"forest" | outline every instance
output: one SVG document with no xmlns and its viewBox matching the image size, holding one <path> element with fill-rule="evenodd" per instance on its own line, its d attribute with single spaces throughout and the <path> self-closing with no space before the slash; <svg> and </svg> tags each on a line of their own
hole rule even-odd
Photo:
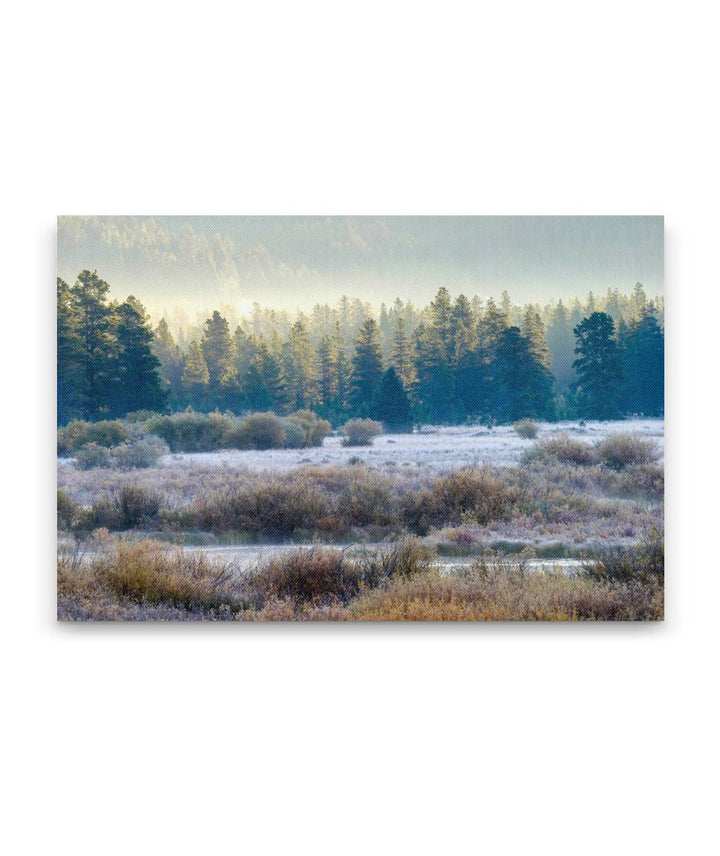
<svg viewBox="0 0 720 856">
<path fill-rule="evenodd" d="M 661 416 L 664 408 L 664 307 L 662 298 L 649 299 L 639 282 L 628 295 L 615 290 L 547 305 L 516 305 L 506 291 L 499 300 L 452 295 L 442 286 L 430 304 L 421 308 L 400 300 L 378 308 L 345 296 L 334 306 L 316 304 L 310 313 L 281 311 L 254 305 L 250 317 L 240 317 L 229 307 L 213 311 L 203 323 L 162 317 L 154 328 L 141 302 L 131 295 L 122 303 L 109 299 L 110 285 L 95 272 L 83 270 L 72 286 L 57 278 L 57 417 L 59 426 L 76 419 L 95 421 L 141 412 L 228 411 L 236 414 L 271 410 L 281 415 L 309 409 L 336 426 L 351 418 L 373 418 L 383 423 L 388 431 L 409 431 L 414 424 L 508 423 L 526 417 L 551 421 L 576 418 L 613 419 L 634 415 Z"/>
</svg>

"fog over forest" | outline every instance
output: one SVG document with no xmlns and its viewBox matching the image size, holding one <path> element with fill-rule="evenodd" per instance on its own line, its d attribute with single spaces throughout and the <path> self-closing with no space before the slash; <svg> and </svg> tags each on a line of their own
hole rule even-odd
<svg viewBox="0 0 720 856">
<path fill-rule="evenodd" d="M 248 314 L 254 302 L 276 309 L 310 309 L 317 303 L 334 303 L 345 295 L 378 305 L 396 299 L 427 305 L 441 286 L 470 297 L 499 299 L 506 290 L 517 304 L 544 303 L 590 292 L 627 291 L 640 281 L 651 298 L 663 293 L 663 219 L 659 217 L 335 217 L 64 216 L 58 218 L 58 276 L 72 283 L 81 269 L 96 270 L 111 286 L 111 297 L 122 301 L 130 292 L 140 299 L 155 320 L 178 313 L 191 320 L 217 307 Z"/>
</svg>

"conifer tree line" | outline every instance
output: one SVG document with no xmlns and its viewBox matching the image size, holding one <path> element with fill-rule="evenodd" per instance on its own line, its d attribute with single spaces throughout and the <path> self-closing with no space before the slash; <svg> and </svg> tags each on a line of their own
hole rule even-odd
<svg viewBox="0 0 720 856">
<path fill-rule="evenodd" d="M 650 300 L 639 283 L 628 296 L 610 290 L 601 298 L 590 293 L 586 300 L 516 306 L 506 291 L 499 302 L 461 295 L 453 299 L 444 286 L 424 309 L 399 300 L 376 311 L 370 304 L 343 297 L 336 306 L 316 305 L 310 313 L 278 311 L 254 305 L 250 318 L 238 318 L 229 310 L 215 310 L 201 325 L 170 323 L 163 317 L 154 329 L 142 304 L 131 295 L 123 304 L 108 300 L 109 285 L 94 272 L 82 271 L 73 286 L 57 279 L 58 422 L 115 417 L 142 410 L 229 410 L 236 413 L 271 410 L 281 414 L 309 408 L 336 425 L 354 416 L 378 419 L 392 430 L 406 430 L 418 423 L 509 422 L 525 417 L 553 420 L 580 417 L 607 419 L 633 414 L 662 415 L 664 406 L 664 343 L 662 298 Z"/>
</svg>

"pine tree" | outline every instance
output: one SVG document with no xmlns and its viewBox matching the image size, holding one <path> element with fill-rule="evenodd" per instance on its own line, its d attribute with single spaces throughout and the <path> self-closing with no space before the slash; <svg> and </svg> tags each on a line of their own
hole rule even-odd
<svg viewBox="0 0 720 856">
<path fill-rule="evenodd" d="M 82 414 L 82 343 L 79 337 L 71 292 L 68 284 L 58 277 L 57 282 L 57 423 L 62 425 Z"/>
<path fill-rule="evenodd" d="M 413 419 L 411 404 L 403 385 L 394 368 L 390 366 L 383 374 L 377 399 L 375 410 L 377 418 L 382 421 L 388 433 L 407 433 L 412 431 Z"/>
<path fill-rule="evenodd" d="M 492 415 L 501 422 L 509 422 L 525 417 L 540 418 L 550 415 L 552 378 L 548 369 L 534 357 L 530 341 L 522 335 L 519 328 L 512 326 L 502 331 L 497 345 L 492 373 L 494 382 L 492 393 Z"/>
<path fill-rule="evenodd" d="M 240 380 L 240 392 L 242 400 L 247 408 L 252 411 L 266 411 L 271 409 L 273 405 L 273 401 L 264 380 L 257 362 L 252 361 L 242 374 Z"/>
<path fill-rule="evenodd" d="M 111 388 L 110 379 L 116 343 L 115 336 L 113 310 L 107 301 L 109 285 L 94 272 L 83 270 L 71 290 L 72 302 L 75 312 L 76 330 L 81 346 L 80 358 L 82 411 L 85 418 L 92 418 L 108 413 L 111 408 Z"/>
<path fill-rule="evenodd" d="M 620 414 L 619 397 L 621 389 L 622 373 L 620 354 L 614 334 L 614 327 L 612 319 L 608 314 L 595 312 L 581 322 L 574 330 L 577 341 L 575 352 L 578 356 L 574 363 L 578 378 L 579 404 L 581 415 L 598 419 L 614 419 Z"/>
<path fill-rule="evenodd" d="M 196 340 L 192 340 L 189 346 L 182 376 L 182 385 L 188 397 L 189 401 L 195 408 L 200 410 L 204 409 L 207 401 L 207 389 L 209 381 L 209 373 L 202 349 Z"/>
<path fill-rule="evenodd" d="M 417 383 L 414 392 L 420 406 L 420 411 L 424 418 L 434 423 L 444 423 L 454 420 L 454 380 L 452 368 L 447 358 L 446 350 L 436 332 L 436 328 L 421 324 L 415 331 L 415 344 Z"/>
<path fill-rule="evenodd" d="M 405 389 L 409 391 L 413 389 L 416 379 L 414 363 L 414 351 L 411 339 L 407 336 L 405 318 L 401 315 L 397 315 L 390 356 L 391 362 L 403 384 Z"/>
<path fill-rule="evenodd" d="M 288 401 L 286 384 L 282 375 L 282 371 L 279 359 L 268 347 L 264 339 L 260 337 L 258 341 L 258 348 L 257 361 L 263 382 L 271 401 L 270 407 L 277 412 L 285 412 Z"/>
<path fill-rule="evenodd" d="M 539 363 L 547 369 L 550 369 L 551 363 L 551 354 L 548 345 L 545 332 L 545 328 L 538 312 L 532 306 L 528 306 L 524 315 L 521 330 L 522 334 L 528 342 L 533 358 Z"/>
<path fill-rule="evenodd" d="M 374 416 L 374 403 L 383 373 L 382 354 L 378 338 L 378 331 L 376 322 L 370 318 L 362 323 L 355 341 L 349 392 L 349 402 L 353 415 L 361 417 Z"/>
<path fill-rule="evenodd" d="M 140 301 L 131 295 L 117 310 L 117 341 L 118 345 L 117 366 L 117 383 L 115 390 L 113 411 L 116 416 L 123 416 L 129 412 L 148 410 L 162 412 L 166 409 L 168 401 L 168 391 L 163 385 L 159 372 L 160 362 L 151 349 L 153 335 L 148 318 Z"/>
<path fill-rule="evenodd" d="M 435 340 L 435 345 L 440 347 L 448 362 L 452 357 L 453 330 L 454 324 L 453 309 L 449 292 L 446 288 L 442 287 L 438 291 L 434 299 L 429 306 L 429 321 L 428 328 Z"/>
<path fill-rule="evenodd" d="M 640 320 L 632 324 L 623 336 L 623 356 L 624 378 L 622 401 L 622 407 L 625 413 L 638 413 L 647 416 L 661 416 L 664 412 L 664 335 L 652 311 L 647 310 L 647 314 Z"/>
<path fill-rule="evenodd" d="M 283 348 L 283 371 L 287 386 L 290 407 L 294 410 L 309 408 L 314 404 L 316 396 L 316 357 L 309 336 L 307 326 L 303 318 L 299 318 L 291 327 L 288 339 Z"/>
<path fill-rule="evenodd" d="M 201 346 L 209 377 L 208 390 L 216 406 L 225 404 L 234 391 L 232 384 L 237 375 L 234 361 L 235 355 L 234 343 L 229 330 L 228 322 L 216 309 L 210 318 L 205 321 L 201 342 Z"/>
<path fill-rule="evenodd" d="M 171 401 L 176 402 L 182 397 L 182 383 L 183 361 L 179 346 L 175 341 L 165 318 L 161 318 L 153 334 L 153 351 L 160 361 L 160 374 L 170 391 Z"/>
</svg>

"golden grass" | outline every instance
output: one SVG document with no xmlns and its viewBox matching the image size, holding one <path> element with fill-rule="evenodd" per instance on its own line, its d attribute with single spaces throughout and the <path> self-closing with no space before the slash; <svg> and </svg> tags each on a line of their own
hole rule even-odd
<svg viewBox="0 0 720 856">
<path fill-rule="evenodd" d="M 467 574 L 443 574 L 430 567 L 431 553 L 415 538 L 350 559 L 343 551 L 317 547 L 274 558 L 247 574 L 235 574 L 214 564 L 202 553 L 185 553 L 148 541 L 130 543 L 113 538 L 106 549 L 84 562 L 61 558 L 58 563 L 58 617 L 65 619 L 93 620 L 122 619 L 139 620 L 228 619 L 267 621 L 311 620 L 316 621 L 477 621 L 660 620 L 663 616 L 663 593 L 661 572 L 647 573 L 651 560 L 657 569 L 663 558 L 659 549 L 645 557 L 645 565 L 633 574 L 633 558 L 616 559 L 612 568 L 608 562 L 587 575 L 573 577 L 552 573 L 522 573 L 519 567 L 478 562 Z"/>
<path fill-rule="evenodd" d="M 663 616 L 662 588 L 654 585 L 628 586 L 608 584 L 582 577 L 572 578 L 560 574 L 534 573 L 523 575 L 518 571 L 499 570 L 495 572 L 474 571 L 463 577 L 430 571 L 410 579 L 394 579 L 387 587 L 364 593 L 349 605 L 350 620 L 365 621 L 562 621 L 585 620 L 661 620 Z"/>
</svg>

